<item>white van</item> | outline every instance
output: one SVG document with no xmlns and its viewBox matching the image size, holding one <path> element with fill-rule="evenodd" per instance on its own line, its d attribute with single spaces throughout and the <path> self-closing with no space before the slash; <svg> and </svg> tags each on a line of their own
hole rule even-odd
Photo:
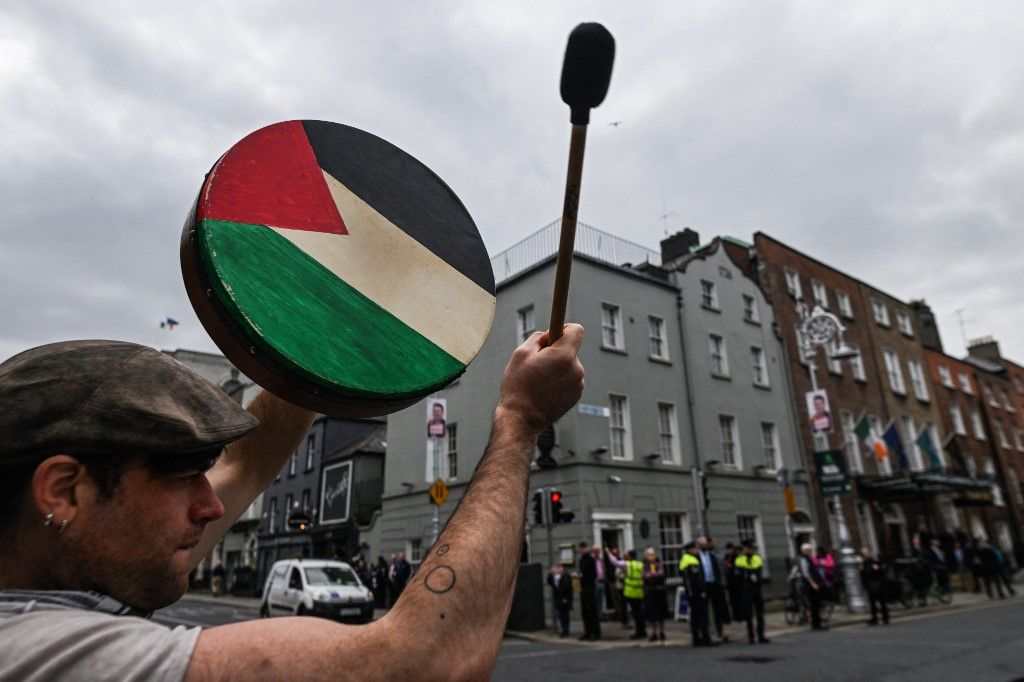
<svg viewBox="0 0 1024 682">
<path fill-rule="evenodd" d="M 372 592 L 362 584 L 358 576 L 348 564 L 339 561 L 310 559 L 292 559 L 275 562 L 272 567 L 264 588 L 260 606 L 260 617 L 301 615 L 316 616 L 349 623 L 367 623 L 373 619 L 374 603 Z"/>
</svg>

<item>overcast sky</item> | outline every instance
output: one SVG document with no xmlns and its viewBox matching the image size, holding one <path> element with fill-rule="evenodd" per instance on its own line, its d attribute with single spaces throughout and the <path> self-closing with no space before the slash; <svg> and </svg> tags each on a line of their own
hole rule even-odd
<svg viewBox="0 0 1024 682">
<path fill-rule="evenodd" d="M 473 2 L 89 2 L 18 0 L 0 5 L 0 358 L 45 342 L 71 338 L 120 338 L 159 346 L 216 350 L 191 311 L 181 280 L 177 247 L 182 223 L 205 173 L 220 154 L 251 130 L 279 120 L 311 118 L 348 123 L 390 140 L 434 169 L 467 204 L 492 255 L 559 217 L 570 127 L 557 91 L 566 35 L 578 21 L 601 20 L 617 38 L 618 53 L 608 99 L 591 117 L 581 207 L 581 220 L 654 249 L 667 231 L 692 226 L 705 240 L 722 233 L 747 240 L 758 229 L 906 300 L 925 297 L 938 316 L 947 352 L 959 356 L 965 347 L 954 312 L 962 308 L 967 336 L 995 335 L 1006 355 L 1024 363 L 1022 282 L 1024 273 L 1024 4 L 1012 2 Z M 174 332 L 159 331 L 158 322 L 168 315 L 182 322 Z"/>
</svg>

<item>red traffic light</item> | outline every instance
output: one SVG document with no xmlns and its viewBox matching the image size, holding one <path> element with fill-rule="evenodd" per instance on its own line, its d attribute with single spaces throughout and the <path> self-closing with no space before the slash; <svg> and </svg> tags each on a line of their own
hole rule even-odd
<svg viewBox="0 0 1024 682">
<path fill-rule="evenodd" d="M 550 498 L 552 503 L 560 503 L 562 495 L 558 490 L 551 492 Z"/>
</svg>

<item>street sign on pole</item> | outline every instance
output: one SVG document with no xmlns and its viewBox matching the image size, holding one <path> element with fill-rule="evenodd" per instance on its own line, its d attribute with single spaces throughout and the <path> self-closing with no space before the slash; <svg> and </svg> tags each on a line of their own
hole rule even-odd
<svg viewBox="0 0 1024 682">
<path fill-rule="evenodd" d="M 432 502 L 439 507 L 445 502 L 449 495 L 449 491 L 446 485 L 442 479 L 438 478 L 430 487 L 428 491 Z"/>
<path fill-rule="evenodd" d="M 842 450 L 827 450 L 814 453 L 815 462 L 821 494 L 827 496 L 851 492 L 852 487 L 847 474 L 844 456 Z"/>
</svg>

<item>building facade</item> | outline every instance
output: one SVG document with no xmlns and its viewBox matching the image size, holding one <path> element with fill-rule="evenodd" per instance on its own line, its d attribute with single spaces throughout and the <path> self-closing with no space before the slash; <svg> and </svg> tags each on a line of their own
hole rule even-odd
<svg viewBox="0 0 1024 682">
<path fill-rule="evenodd" d="M 684 543 L 702 532 L 714 536 L 720 544 L 749 537 L 757 541 L 768 561 L 773 587 L 781 590 L 792 545 L 782 489 L 774 474 L 783 468 L 793 471 L 801 467 L 782 345 L 775 330 L 773 315 L 761 290 L 728 255 L 719 241 L 697 249 L 695 237 L 667 256 L 665 269 L 654 265 L 662 256 L 581 225 L 566 319 L 582 323 L 588 332 L 579 355 L 588 373 L 582 401 L 554 425 L 557 468 L 531 471 L 530 489 L 555 486 L 562 492 L 564 506 L 576 515 L 571 523 L 554 525 L 551 535 L 528 519 L 523 560 L 545 564 L 576 560 L 572 549 L 580 540 L 622 550 L 654 547 L 674 575 Z M 498 284 L 495 322 L 487 342 L 463 378 L 437 395 L 447 401 L 446 480 L 453 496 L 440 508 L 440 524 L 451 515 L 487 442 L 502 371 L 513 349 L 534 330 L 547 328 L 554 267 L 553 249 L 532 261 L 516 253 L 495 256 L 495 270 L 506 275 Z M 426 404 L 422 403 L 389 417 L 382 542 L 387 553 L 401 551 L 415 564 L 433 540 L 433 509 L 426 496 Z M 693 473 L 700 469 L 706 473 L 709 503 L 705 528 L 700 527 Z M 809 523 L 811 504 L 805 481 L 797 486 L 797 503 Z M 628 253 L 631 265 L 623 264 L 614 254 Z"/>
</svg>

